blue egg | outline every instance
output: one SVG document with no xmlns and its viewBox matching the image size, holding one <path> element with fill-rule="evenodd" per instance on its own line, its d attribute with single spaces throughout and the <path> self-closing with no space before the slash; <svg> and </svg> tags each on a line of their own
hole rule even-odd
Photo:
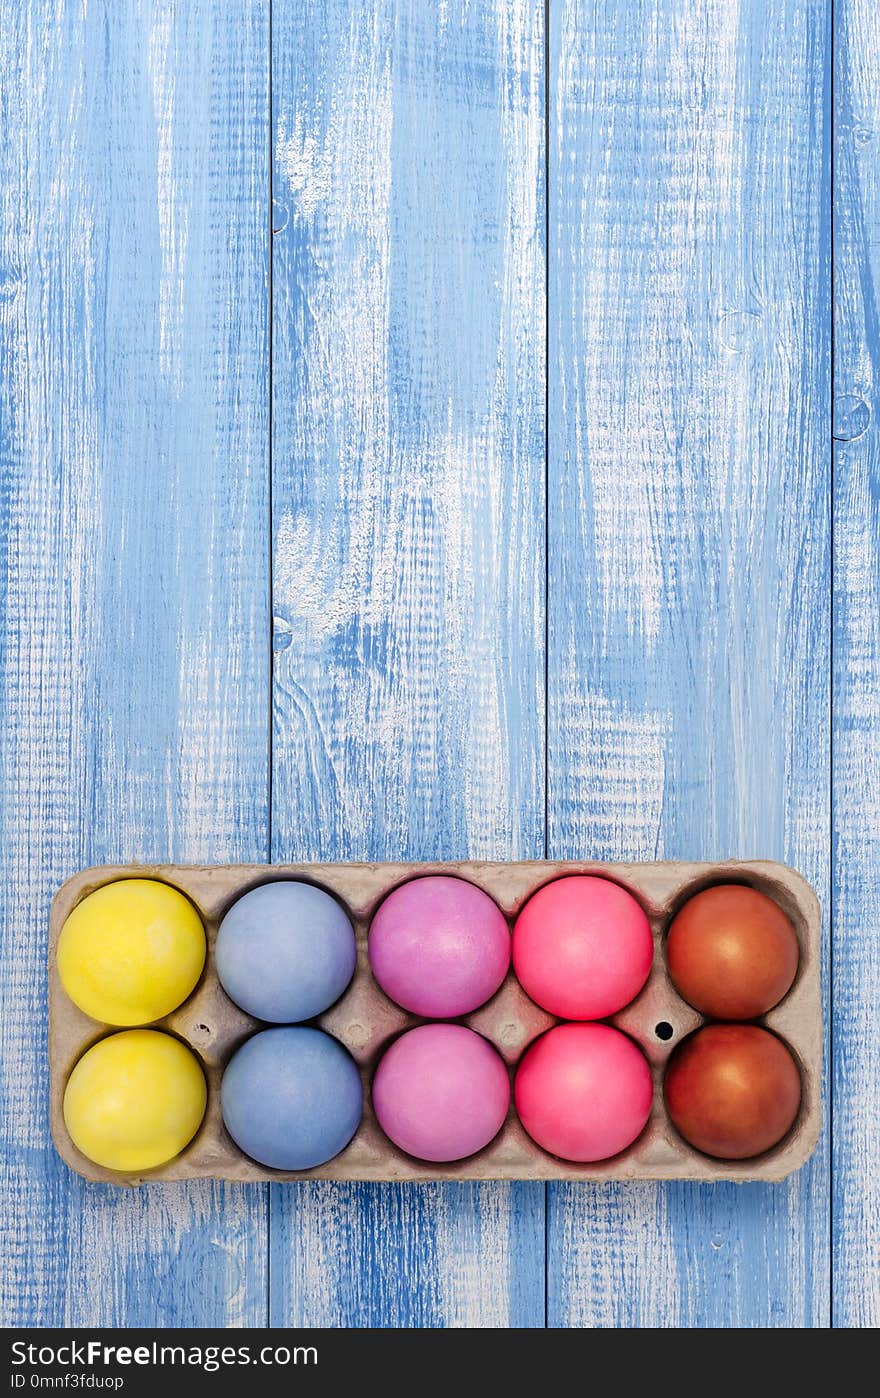
<svg viewBox="0 0 880 1398">
<path fill-rule="evenodd" d="M 298 1171 L 320 1165 L 339 1153 L 350 1141 L 360 1122 L 364 1101 L 359 1069 L 345 1048 L 335 1039 L 321 1031 L 302 1025 L 260 1031 L 236 1050 L 225 1071 L 221 1086 L 221 1109 L 226 1128 L 239 1147 L 251 1158 L 271 1168 Z"/>
<path fill-rule="evenodd" d="M 225 915 L 219 930 L 215 952 L 218 977 L 226 992 L 237 1005 L 256 1018 L 273 1023 L 292 1023 L 310 1019 L 328 1008 L 344 992 L 355 970 L 356 954 L 354 931 L 345 911 L 330 894 L 310 884 L 296 881 L 275 881 L 258 886 L 240 898 Z"/>
</svg>

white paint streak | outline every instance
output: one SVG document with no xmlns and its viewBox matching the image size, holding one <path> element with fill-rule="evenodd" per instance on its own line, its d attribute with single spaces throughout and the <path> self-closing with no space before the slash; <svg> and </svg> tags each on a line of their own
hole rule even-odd
<svg viewBox="0 0 880 1398">
<path fill-rule="evenodd" d="M 507 1281 L 512 1237 L 511 1190 L 489 1183 L 476 1186 L 476 1207 L 474 1215 L 462 1214 L 458 1206 L 458 1190 L 439 1185 L 431 1187 L 437 1216 L 438 1252 L 443 1264 L 438 1273 L 441 1311 L 447 1328 L 507 1328 L 510 1323 L 510 1307 Z M 470 1230 L 475 1220 L 479 1229 L 475 1238 Z"/>
<path fill-rule="evenodd" d="M 565 784 L 577 792 L 577 821 L 572 856 L 578 858 L 609 858 L 638 860 L 663 858 L 663 808 L 666 779 L 665 749 L 671 734 L 671 716 L 667 713 L 633 711 L 623 699 L 608 699 L 599 694 L 584 693 L 581 685 L 563 688 L 558 700 L 557 723 L 565 733 L 570 759 L 565 775 Z M 577 675 L 577 667 L 572 656 L 567 674 Z M 557 789 L 551 772 L 551 794 Z"/>
<path fill-rule="evenodd" d="M 313 218 L 319 209 L 326 210 L 331 197 L 333 168 L 333 144 L 329 140 L 320 145 L 315 135 L 304 130 L 304 113 L 299 110 L 294 113 L 292 130 L 287 130 L 287 114 L 282 112 L 279 118 L 275 152 L 276 163 L 287 183 L 287 188 L 293 207 L 291 212 L 300 219 L 307 220 Z M 332 133 L 332 122 L 328 132 Z"/>
<path fill-rule="evenodd" d="M 180 383 L 183 336 L 185 282 L 184 277 L 188 236 L 189 204 L 181 198 L 175 167 L 175 143 L 180 135 L 175 118 L 177 112 L 175 55 L 173 48 L 174 7 L 169 2 L 156 7 L 148 42 L 148 68 L 153 95 L 157 149 L 156 190 L 159 235 L 162 259 L 159 299 L 159 338 L 161 371 Z"/>
</svg>

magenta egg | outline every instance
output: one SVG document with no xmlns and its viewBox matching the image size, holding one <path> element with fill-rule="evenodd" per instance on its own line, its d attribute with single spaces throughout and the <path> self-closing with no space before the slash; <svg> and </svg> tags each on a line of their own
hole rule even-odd
<svg viewBox="0 0 880 1398">
<path fill-rule="evenodd" d="M 373 975 L 386 994 L 412 1013 L 431 1018 L 452 1018 L 471 1012 L 491 997 L 500 986 L 510 965 L 510 936 L 506 920 L 495 902 L 478 887 L 460 878 L 434 875 L 413 879 L 391 892 L 376 912 L 369 934 L 369 957 Z"/>
<path fill-rule="evenodd" d="M 526 1131 L 539 1146 L 553 1155 L 572 1162 L 591 1162 L 606 1159 L 627 1148 L 641 1133 L 649 1119 L 653 1096 L 653 1080 L 647 1060 L 634 1042 L 618 1030 L 601 1024 L 564 1024 L 550 1030 L 532 1044 L 521 1061 L 514 1084 L 516 1110 Z"/>
<path fill-rule="evenodd" d="M 647 916 L 635 898 L 617 884 L 603 877 L 571 875 L 542 886 L 527 902 L 516 920 L 513 935 L 513 963 L 517 977 L 531 999 L 548 1011 L 566 1020 L 591 1020 L 605 1018 L 623 1008 L 638 994 L 648 977 L 653 957 L 652 935 Z"/>
<path fill-rule="evenodd" d="M 443 1162 L 466 1158 L 488 1145 L 502 1127 L 510 1104 L 509 1074 L 501 1057 L 488 1041 L 464 1026 L 433 1023 L 410 1030 L 395 1041 L 382 1057 L 373 1080 L 372 1099 L 376 1117 L 385 1134 L 402 1150 L 424 1161 Z"/>
</svg>

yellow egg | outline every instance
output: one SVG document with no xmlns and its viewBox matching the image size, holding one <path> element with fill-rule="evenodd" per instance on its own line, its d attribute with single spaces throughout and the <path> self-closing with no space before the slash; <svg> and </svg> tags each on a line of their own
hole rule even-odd
<svg viewBox="0 0 880 1398">
<path fill-rule="evenodd" d="M 63 1103 L 64 1118 L 70 1135 L 77 1148 L 94 1163 L 122 1172 L 149 1170 L 175 1157 L 195 1135 L 204 1116 L 207 1097 L 205 1078 L 197 1058 L 187 1047 L 169 1035 L 153 1030 L 131 1030 L 112 1035 L 92 1046 L 76 1064 L 68 1080 Z"/>
<path fill-rule="evenodd" d="M 108 883 L 88 896 L 73 910 L 62 928 L 57 949 L 57 968 L 66 993 L 80 1009 L 96 1020 L 119 1026 L 147 1024 L 166 1016 L 187 998 L 201 975 L 206 953 L 205 931 L 196 909 L 181 892 L 160 881 L 134 878 Z"/>
</svg>

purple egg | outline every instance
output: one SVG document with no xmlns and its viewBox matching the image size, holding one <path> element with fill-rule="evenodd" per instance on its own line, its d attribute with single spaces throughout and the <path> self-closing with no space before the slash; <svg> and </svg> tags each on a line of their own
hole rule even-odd
<svg viewBox="0 0 880 1398">
<path fill-rule="evenodd" d="M 509 1109 L 510 1095 L 509 1075 L 501 1057 L 488 1041 L 464 1026 L 444 1024 L 418 1026 L 396 1040 L 381 1059 L 373 1080 L 372 1101 L 378 1122 L 390 1139 L 401 1149 L 420 1160 L 442 1162 L 463 1159 L 484 1148 L 499 1132 Z"/>
<path fill-rule="evenodd" d="M 414 1013 L 431 1018 L 457 1017 L 478 1008 L 495 993 L 509 971 L 511 943 L 507 922 L 497 905 L 485 892 L 463 879 L 443 875 L 419 877 L 396 888 L 381 904 L 373 920 L 369 936 L 369 957 L 374 977 L 385 992 L 400 1005 Z"/>
</svg>

